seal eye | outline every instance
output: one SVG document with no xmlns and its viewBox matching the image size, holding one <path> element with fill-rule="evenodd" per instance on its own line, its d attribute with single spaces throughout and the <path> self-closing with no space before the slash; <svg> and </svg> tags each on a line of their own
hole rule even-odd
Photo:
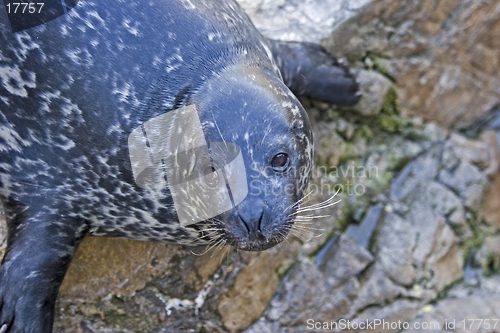
<svg viewBox="0 0 500 333">
<path fill-rule="evenodd" d="M 278 153 L 280 154 L 275 155 L 272 160 L 271 163 L 272 166 L 275 171 L 284 171 L 288 165 L 289 163 L 289 159 L 287 154 L 283 153 Z"/>
<path fill-rule="evenodd" d="M 206 168 L 204 173 L 205 175 L 203 178 L 205 185 L 210 188 L 215 188 L 219 184 L 220 178 L 219 173 L 213 166 L 209 166 L 211 167 Z"/>
</svg>

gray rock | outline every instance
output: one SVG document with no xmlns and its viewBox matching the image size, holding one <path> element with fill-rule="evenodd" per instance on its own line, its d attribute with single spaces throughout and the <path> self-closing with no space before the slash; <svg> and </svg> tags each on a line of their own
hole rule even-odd
<svg viewBox="0 0 500 333">
<path fill-rule="evenodd" d="M 498 318 L 500 318 L 500 294 L 480 289 L 475 291 L 471 290 L 460 297 L 442 300 L 435 305 L 427 307 L 425 312 L 420 313 L 413 321 L 409 323 L 409 329 L 402 331 L 406 333 L 412 333 L 423 332 L 414 324 L 432 324 L 434 326 L 434 330 L 426 330 L 432 332 L 450 332 L 450 331 L 463 333 L 468 332 L 494 332 L 498 330 Z M 498 284 L 498 280 L 494 283 Z M 496 329 L 492 328 L 496 325 Z"/>
<path fill-rule="evenodd" d="M 327 37 L 336 26 L 353 16 L 363 8 L 367 4 L 372 0 L 338 0 L 334 1 L 318 0 L 311 0 L 306 2 L 298 0 L 236 0 L 240 5 L 251 18 L 255 26 L 266 36 L 270 38 L 284 40 L 303 41 L 319 43 L 323 39 Z"/>
<path fill-rule="evenodd" d="M 412 250 L 416 245 L 417 240 L 415 231 L 410 222 L 393 213 L 389 213 L 384 215 L 379 225 L 376 239 L 374 245 L 374 252 L 376 252 L 376 260 L 381 265 L 388 277 L 397 283 L 404 286 L 410 286 L 414 283 L 417 273 L 413 264 L 414 262 Z"/>
<path fill-rule="evenodd" d="M 429 150 L 407 165 L 403 169 L 391 185 L 391 199 L 395 201 L 401 201 L 411 192 L 412 192 L 419 183 L 424 180 L 432 180 L 437 176 L 440 165 L 440 157 L 442 153 L 442 146 L 438 145 Z"/>
<path fill-rule="evenodd" d="M 270 322 L 279 322 L 281 326 L 287 327 L 305 325 L 308 319 L 313 319 L 319 321 L 325 318 L 335 320 L 353 312 L 353 300 L 359 289 L 359 282 L 353 277 L 334 288 L 326 282 L 327 278 L 310 260 L 303 258 L 295 265 L 284 279 L 278 290 L 276 297 L 271 302 L 269 308 L 265 311 L 265 315 Z"/>
<path fill-rule="evenodd" d="M 358 245 L 365 249 L 368 249 L 369 243 L 378 221 L 383 207 L 377 206 L 371 206 L 366 214 L 366 215 L 360 225 L 349 225 L 345 233 L 356 241 Z"/>
<path fill-rule="evenodd" d="M 368 251 L 361 247 L 350 237 L 342 234 L 327 250 L 322 261 L 318 266 L 318 269 L 324 274 L 326 281 L 325 281 L 330 287 L 334 287 L 343 282 L 356 275 L 367 267 L 368 264 L 373 261 L 373 256 Z"/>
<path fill-rule="evenodd" d="M 476 167 L 464 160 L 459 162 L 458 167 L 451 169 L 443 169 L 439 174 L 439 181 L 455 191 L 464 201 L 465 206 L 472 209 L 478 209 L 483 193 L 488 182 L 487 177 Z"/>
<path fill-rule="evenodd" d="M 426 287 L 432 287 L 439 291 L 448 285 L 461 278 L 463 273 L 462 268 L 462 258 L 461 253 L 458 247 L 458 240 L 451 228 L 445 222 L 445 217 L 440 214 L 439 207 L 435 206 L 435 198 L 422 193 L 421 188 L 417 187 L 414 193 L 415 200 L 410 204 L 409 211 L 406 217 L 410 222 L 410 227 L 415 237 L 415 245 L 412 249 L 415 267 L 417 268 L 417 279 L 426 278 L 428 281 Z"/>
<path fill-rule="evenodd" d="M 360 70 L 357 74 L 357 79 L 358 79 L 362 96 L 361 100 L 352 108 L 352 111 L 364 116 L 373 116 L 379 114 L 386 99 L 386 96 L 389 90 L 393 85 L 391 81 L 381 74 L 374 71 Z"/>
<path fill-rule="evenodd" d="M 434 214 L 444 217 L 458 235 L 464 240 L 474 236 L 469 226 L 466 221 L 465 212 L 461 199 L 449 189 L 436 181 L 423 180 L 408 197 L 405 201 L 409 203 L 419 200 L 426 201 L 426 205 L 432 210 Z"/>
<path fill-rule="evenodd" d="M 370 307 L 358 314 L 351 322 L 360 323 L 372 323 L 373 326 L 365 331 L 380 333 L 399 332 L 402 327 L 402 323 L 406 322 L 414 318 L 417 312 L 420 303 L 403 299 L 400 299 L 384 307 L 374 306 L 376 307 Z M 352 330 L 344 330 L 342 331 L 352 333 L 361 331 L 358 329 L 354 329 Z"/>
<path fill-rule="evenodd" d="M 359 280 L 361 285 L 355 305 L 356 309 L 363 309 L 370 305 L 385 304 L 391 303 L 398 297 L 402 295 L 405 296 L 407 293 L 406 289 L 395 284 L 386 274 L 382 266 L 377 262 L 376 262 L 368 268 L 362 275 Z"/>
</svg>

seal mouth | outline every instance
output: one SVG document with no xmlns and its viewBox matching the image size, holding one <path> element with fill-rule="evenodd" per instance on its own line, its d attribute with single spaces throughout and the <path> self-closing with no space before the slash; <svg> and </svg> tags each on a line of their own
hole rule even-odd
<svg viewBox="0 0 500 333">
<path fill-rule="evenodd" d="M 219 246 L 230 245 L 239 250 L 252 251 L 262 251 L 268 249 L 277 245 L 286 239 L 290 230 L 293 226 L 294 219 L 281 217 L 272 221 L 269 225 L 274 227 L 267 229 L 272 229 L 272 232 L 263 232 L 259 230 L 255 230 L 251 231 L 243 227 L 245 223 L 237 222 L 238 218 L 234 219 L 223 220 L 218 218 L 214 218 L 206 221 L 202 224 L 192 225 L 199 233 L 199 239 L 208 244 L 209 247 L 215 247 Z"/>
<path fill-rule="evenodd" d="M 236 248 L 241 250 L 250 251 L 261 251 L 266 250 L 275 246 L 285 239 L 279 240 L 275 238 L 271 238 L 273 239 L 263 241 L 250 239 L 245 241 L 239 241 L 233 244 L 231 243 L 229 244 Z"/>
</svg>

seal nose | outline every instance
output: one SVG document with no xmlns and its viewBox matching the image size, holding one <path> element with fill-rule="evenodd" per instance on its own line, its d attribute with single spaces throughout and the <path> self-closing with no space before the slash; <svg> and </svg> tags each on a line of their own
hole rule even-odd
<svg viewBox="0 0 500 333">
<path fill-rule="evenodd" d="M 261 239 L 265 239 L 263 227 L 265 227 L 262 225 L 264 218 L 264 208 L 265 204 L 262 200 L 256 198 L 250 199 L 251 201 L 244 202 L 244 205 L 240 206 L 238 210 L 238 216 L 240 221 L 242 225 L 240 229 L 244 233 L 248 233 L 248 237 L 257 240 Z"/>
<path fill-rule="evenodd" d="M 261 227 L 262 220 L 263 216 L 262 212 L 260 216 L 258 219 L 253 218 L 247 219 L 246 220 L 240 215 L 239 217 L 241 221 L 246 229 L 248 233 L 249 238 L 258 239 L 256 240 L 262 239 L 264 241 L 265 237 L 262 232 Z"/>
</svg>

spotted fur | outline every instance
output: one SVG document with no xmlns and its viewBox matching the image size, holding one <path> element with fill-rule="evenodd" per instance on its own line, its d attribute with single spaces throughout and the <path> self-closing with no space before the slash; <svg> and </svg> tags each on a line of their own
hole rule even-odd
<svg viewBox="0 0 500 333">
<path fill-rule="evenodd" d="M 286 83 L 298 94 L 311 95 L 306 83 L 323 82 L 323 92 L 317 98 L 347 104 L 357 101 L 356 83 L 345 69 L 332 71 L 330 79 L 318 74 L 316 68 L 324 62 L 327 53 L 318 49 L 304 59 L 286 53 L 287 46 L 300 51 L 302 44 L 271 41 L 261 36 L 235 2 L 222 0 L 213 1 L 185 0 L 156 2 L 84 0 L 66 14 L 46 24 L 12 34 L 5 11 L 0 10 L 0 198 L 5 208 L 8 227 L 7 250 L 0 269 L 0 332 L 50 332 L 57 291 L 80 240 L 87 235 L 118 237 L 192 245 L 223 242 L 245 250 L 262 250 L 277 244 L 285 237 L 308 183 L 312 166 L 312 133 L 306 113 Z M 186 105 L 196 105 L 207 141 L 224 141 L 236 143 L 241 148 L 250 186 L 248 197 L 233 209 L 207 221 L 184 227 L 179 224 L 169 189 L 143 189 L 134 182 L 127 144 L 128 135 L 143 122 Z M 269 167 L 272 156 L 284 151 L 289 157 L 289 168 L 278 172 Z M 329 59 L 328 69 L 340 67 Z M 347 102 L 334 98 L 339 94 L 346 98 Z M 308 67 L 313 75 L 303 75 Z M 336 86 L 344 87 L 340 93 L 335 91 Z"/>
</svg>

